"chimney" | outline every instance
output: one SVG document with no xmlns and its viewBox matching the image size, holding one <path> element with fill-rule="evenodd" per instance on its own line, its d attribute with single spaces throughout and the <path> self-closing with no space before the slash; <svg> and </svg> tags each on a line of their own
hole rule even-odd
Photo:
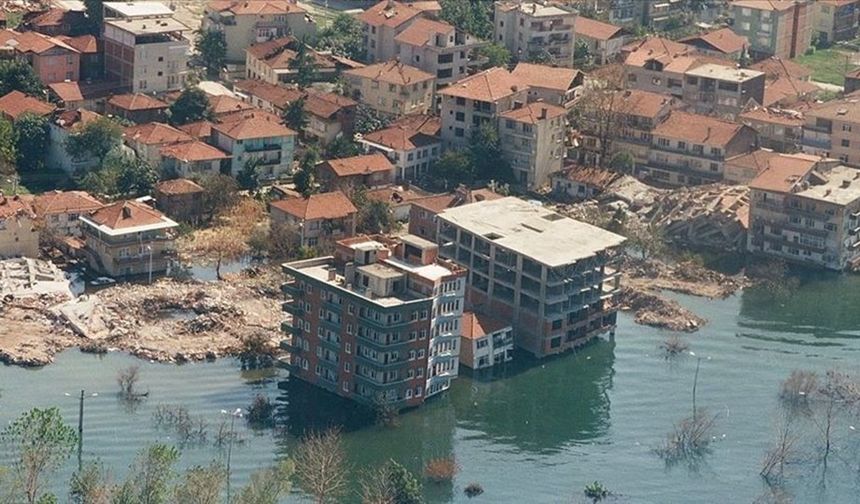
<svg viewBox="0 0 860 504">
<path fill-rule="evenodd" d="M 336 279 L 336 275 L 337 273 L 335 268 L 330 268 L 327 272 L 327 280 L 330 282 L 334 282 Z"/>
<path fill-rule="evenodd" d="M 122 210 L 122 217 L 123 219 L 127 219 L 131 218 L 131 211 L 129 207 L 123 205 Z"/>
<path fill-rule="evenodd" d="M 544 107 L 542 107 L 540 112 L 539 119 L 541 120 L 545 120 L 547 117 L 548 110 Z"/>
</svg>

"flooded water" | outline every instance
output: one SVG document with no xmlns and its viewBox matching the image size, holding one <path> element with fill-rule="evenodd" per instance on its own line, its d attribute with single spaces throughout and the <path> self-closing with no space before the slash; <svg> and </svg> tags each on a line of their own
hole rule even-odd
<svg viewBox="0 0 860 504">
<path fill-rule="evenodd" d="M 261 392 L 279 403 L 278 430 L 254 431 L 240 421 L 236 426 L 243 440 L 233 452 L 234 485 L 242 484 L 252 470 L 290 453 L 305 429 L 342 424 L 351 461 L 357 469 L 393 458 L 417 472 L 432 458 L 454 456 L 462 469 L 451 485 L 425 485 L 429 503 L 500 502 L 558 503 L 572 501 L 594 479 L 635 503 L 684 503 L 751 502 L 766 489 L 759 475 L 762 457 L 771 440 L 780 382 L 796 367 L 822 372 L 831 368 L 857 373 L 860 342 L 860 277 L 829 276 L 806 281 L 799 294 L 775 300 L 766 292 L 751 291 L 720 302 L 676 295 L 677 299 L 711 321 L 701 332 L 686 337 L 694 354 L 667 361 L 657 349 L 668 333 L 635 325 L 629 316 L 621 316 L 615 341 L 600 341 L 576 353 L 539 363 L 523 358 L 492 376 L 461 377 L 449 393 L 401 417 L 399 428 L 373 426 L 365 411 L 274 372 L 243 372 L 235 359 L 178 366 L 143 362 L 121 354 L 94 356 L 71 350 L 59 355 L 55 364 L 36 371 L 0 366 L 0 424 L 4 424 L 29 407 L 58 405 L 69 422 L 77 422 L 77 394 L 81 388 L 100 394 L 86 401 L 84 459 L 101 458 L 121 478 L 133 453 L 153 441 L 178 442 L 174 433 L 157 427 L 152 417 L 158 405 L 182 405 L 210 425 L 207 443 L 183 446 L 183 465 L 201 464 L 225 454 L 212 442 L 218 425 L 226 420 L 219 411 L 245 407 Z M 692 384 L 698 357 L 702 357 L 697 394 L 698 405 L 718 415 L 712 453 L 696 469 L 683 465 L 668 467 L 653 453 L 675 422 L 690 412 Z M 860 492 L 857 451 L 842 451 L 822 479 L 820 468 L 808 462 L 792 468 L 786 488 L 798 503 L 855 503 Z M 140 390 L 150 392 L 147 398 L 133 406 L 115 398 L 117 370 L 136 362 L 141 364 Z M 469 501 L 461 490 L 471 482 L 480 482 L 486 493 Z M 850 446 L 855 431 L 840 423 L 836 426 L 843 446 Z M 76 463 L 71 459 L 64 473 L 68 475 Z"/>
</svg>

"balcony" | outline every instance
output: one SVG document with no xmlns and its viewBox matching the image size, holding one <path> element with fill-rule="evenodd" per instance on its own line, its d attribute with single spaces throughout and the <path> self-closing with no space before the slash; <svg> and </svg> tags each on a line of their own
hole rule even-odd
<svg viewBox="0 0 860 504">
<path fill-rule="evenodd" d="M 305 312 L 302 304 L 293 300 L 282 303 L 282 310 L 295 316 L 302 316 Z"/>
<path fill-rule="evenodd" d="M 280 347 L 281 349 L 291 353 L 298 353 L 303 351 L 303 347 L 293 344 L 293 339 L 289 338 L 280 342 Z"/>
<path fill-rule="evenodd" d="M 803 136 L 800 140 L 801 145 L 807 146 L 815 148 L 826 149 L 832 149 L 832 144 L 831 140 L 827 139 L 822 139 L 814 138 Z"/>
<path fill-rule="evenodd" d="M 281 144 L 244 144 L 244 152 L 254 152 L 275 151 L 279 151 L 283 148 Z"/>
<path fill-rule="evenodd" d="M 292 322 L 288 321 L 281 322 L 280 328 L 283 333 L 297 335 L 302 333 L 302 328 L 298 327 L 292 325 Z"/>
</svg>

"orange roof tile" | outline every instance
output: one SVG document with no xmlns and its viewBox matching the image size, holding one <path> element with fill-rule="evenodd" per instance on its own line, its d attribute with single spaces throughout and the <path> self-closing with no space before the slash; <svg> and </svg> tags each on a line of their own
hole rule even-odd
<svg viewBox="0 0 860 504">
<path fill-rule="evenodd" d="M 288 47 L 294 46 L 297 42 L 295 38 L 288 36 L 279 38 L 253 44 L 246 48 L 246 52 L 252 56 L 259 59 L 264 59 Z"/>
<path fill-rule="evenodd" d="M 61 48 L 73 53 L 78 53 L 79 51 L 58 38 L 48 36 L 34 31 L 24 32 L 19 32 L 9 29 L 0 30 L 0 45 L 12 47 L 18 52 L 24 53 L 31 52 L 39 54 L 55 48 Z"/>
<path fill-rule="evenodd" d="M 240 111 L 256 109 L 253 105 L 242 101 L 241 100 L 228 95 L 218 95 L 216 96 L 210 96 L 209 101 L 212 113 L 216 116 Z"/>
<path fill-rule="evenodd" d="M 38 216 L 67 213 L 76 213 L 81 214 L 95 210 L 105 205 L 85 191 L 61 191 L 55 190 L 35 196 L 34 201 L 34 208 Z"/>
<path fill-rule="evenodd" d="M 317 91 L 309 90 L 305 97 L 304 110 L 315 116 L 328 119 L 345 108 L 357 106 L 357 102 L 347 97 L 333 93 L 324 93 Z"/>
<path fill-rule="evenodd" d="M 783 104 L 787 105 L 791 102 L 808 95 L 816 94 L 821 92 L 821 88 L 810 82 L 799 80 L 789 77 L 781 77 L 777 79 L 769 82 L 765 85 L 762 105 L 769 107 L 779 104 Z"/>
<path fill-rule="evenodd" d="M 131 200 L 117 202 L 103 207 L 91 212 L 87 216 L 88 219 L 96 224 L 104 226 L 111 229 L 123 229 L 164 223 L 167 220 L 162 213 L 154 209 L 143 203 Z"/>
<path fill-rule="evenodd" d="M 224 152 L 219 149 L 201 141 L 196 140 L 188 142 L 185 142 L 167 145 L 161 148 L 160 152 L 162 156 L 179 160 L 183 162 L 208 161 L 230 158 L 230 155 Z"/>
<path fill-rule="evenodd" d="M 417 122 L 399 121 L 386 128 L 365 134 L 362 140 L 396 150 L 406 151 L 440 142 L 438 135 L 441 128 L 441 121 L 438 117 L 422 116 L 410 116 L 410 119 L 415 118 L 423 120 Z"/>
<path fill-rule="evenodd" d="M 666 119 L 654 129 L 653 135 L 684 140 L 692 143 L 723 146 L 727 144 L 746 126 L 742 124 L 716 118 L 682 111 L 673 110 Z"/>
<path fill-rule="evenodd" d="M 622 176 L 619 173 L 595 167 L 589 167 L 577 165 L 566 166 L 559 174 L 568 180 L 575 181 L 594 186 L 603 190 Z"/>
<path fill-rule="evenodd" d="M 67 102 L 82 101 L 84 98 L 79 85 L 78 82 L 59 82 L 49 84 L 48 86 L 56 95 L 61 101 Z"/>
<path fill-rule="evenodd" d="M 0 218 L 8 218 L 22 215 L 31 218 L 35 218 L 35 213 L 33 207 L 33 197 L 22 195 L 7 196 L 0 193 Z"/>
<path fill-rule="evenodd" d="M 398 204 L 409 203 L 416 200 L 428 197 L 429 193 L 414 187 L 394 186 L 387 186 L 374 189 L 370 189 L 366 191 L 366 197 L 373 200 L 382 201 L 394 204 Z"/>
<path fill-rule="evenodd" d="M 195 138 L 205 138 L 211 136 L 211 128 L 213 123 L 205 120 L 203 121 L 199 121 L 179 126 L 179 129 Z"/>
<path fill-rule="evenodd" d="M 552 67 L 545 65 L 534 64 L 521 62 L 514 69 L 511 73 L 513 77 L 520 80 L 522 84 L 529 86 L 565 91 L 569 90 L 578 76 L 582 72 L 573 68 Z"/>
<path fill-rule="evenodd" d="M 193 138 L 187 133 L 164 123 L 152 122 L 126 128 L 123 135 L 125 139 L 141 143 L 145 145 L 160 145 L 170 143 L 193 141 Z"/>
<path fill-rule="evenodd" d="M 482 338 L 507 328 L 511 328 L 511 324 L 485 314 L 464 311 L 461 324 L 462 328 L 461 334 L 463 338 L 473 340 Z"/>
<path fill-rule="evenodd" d="M 790 77 L 801 80 L 808 80 L 811 75 L 811 71 L 807 68 L 798 64 L 793 61 L 780 58 L 775 56 L 754 64 L 750 66 L 750 69 L 760 71 L 765 73 L 768 80 L 774 80 L 780 77 Z"/>
<path fill-rule="evenodd" d="M 481 72 L 458 81 L 439 91 L 439 94 L 476 100 L 481 101 L 494 102 L 527 88 L 527 84 L 504 68 L 495 67 Z"/>
<path fill-rule="evenodd" d="M 667 39 L 659 37 L 648 37 L 643 40 L 629 44 L 624 47 L 624 51 L 627 55 L 624 61 L 625 64 L 639 67 L 644 66 L 645 62 L 652 59 L 657 59 L 666 64 L 676 57 L 687 55 L 694 50 L 689 46 Z"/>
<path fill-rule="evenodd" d="M 388 159 L 382 154 L 376 153 L 368 155 L 362 155 L 345 158 L 327 160 L 325 163 L 338 177 L 345 177 L 375 173 L 376 172 L 392 172 L 394 167 Z"/>
<path fill-rule="evenodd" d="M 818 160 L 810 156 L 780 155 L 779 157 L 770 159 L 766 169 L 762 170 L 749 184 L 749 188 L 761 190 L 784 193 L 791 192 L 794 187 L 813 171 Z M 773 162 L 776 158 L 779 162 Z"/>
<path fill-rule="evenodd" d="M 748 41 L 746 37 L 737 34 L 728 28 L 722 28 L 706 33 L 692 36 L 681 39 L 679 42 L 687 44 L 696 41 L 700 41 L 708 45 L 715 50 L 725 54 L 729 54 L 741 51 L 748 45 Z"/>
<path fill-rule="evenodd" d="M 742 112 L 739 116 L 740 121 L 747 120 L 757 122 L 778 124 L 788 126 L 801 127 L 804 123 L 803 112 L 796 110 L 787 110 L 773 109 L 764 107 L 756 106 Z"/>
<path fill-rule="evenodd" d="M 234 82 L 234 89 L 257 97 L 264 101 L 271 103 L 275 107 L 283 109 L 290 103 L 303 97 L 304 93 L 298 89 L 290 88 L 256 80 L 242 80 Z"/>
<path fill-rule="evenodd" d="M 421 10 L 411 7 L 410 5 L 390 0 L 384 0 L 367 9 L 356 17 L 367 25 L 380 26 L 397 27 L 421 14 Z"/>
<path fill-rule="evenodd" d="M 574 29 L 576 36 L 581 36 L 597 40 L 609 40 L 620 34 L 622 27 L 592 19 L 580 16 L 575 20 Z"/>
<path fill-rule="evenodd" d="M 94 54 L 98 53 L 98 41 L 96 37 L 92 35 L 81 35 L 73 37 L 64 35 L 56 37 L 83 54 Z"/>
<path fill-rule="evenodd" d="M 519 108 L 515 108 L 501 114 L 500 117 L 518 122 L 532 124 L 536 124 L 540 121 L 565 116 L 567 112 L 564 108 L 552 104 L 537 102 L 533 102 L 525 105 Z"/>
<path fill-rule="evenodd" d="M 734 8 L 735 6 L 757 10 L 768 11 L 782 11 L 792 9 L 796 3 L 796 0 L 732 0 L 730 4 Z"/>
<path fill-rule="evenodd" d="M 446 209 L 470 203 L 476 202 L 494 200 L 504 197 L 486 188 L 468 189 L 464 191 L 458 190 L 453 193 L 432 196 L 414 201 L 413 204 L 429 211 L 435 214 L 439 213 Z"/>
<path fill-rule="evenodd" d="M 36 27 L 44 27 L 59 26 L 65 23 L 65 17 L 70 13 L 62 8 L 51 8 L 33 17 L 27 21 L 28 25 Z"/>
<path fill-rule="evenodd" d="M 204 188 L 191 180 L 182 178 L 177 178 L 179 179 L 166 180 L 158 182 L 155 187 L 156 191 L 163 194 L 169 195 L 190 194 L 204 192 Z"/>
<path fill-rule="evenodd" d="M 306 12 L 304 8 L 293 2 L 285 0 L 211 0 L 208 5 L 208 9 L 220 12 L 227 11 L 231 12 L 235 15 L 260 15 L 302 13 Z"/>
<path fill-rule="evenodd" d="M 435 44 L 435 38 L 437 34 L 447 35 L 457 30 L 451 25 L 444 22 L 423 18 L 418 18 L 399 34 L 395 38 L 396 43 L 418 46 L 431 45 Z"/>
<path fill-rule="evenodd" d="M 314 194 L 307 198 L 290 198 L 271 202 L 271 208 L 284 212 L 302 220 L 337 219 L 346 217 L 358 211 L 346 195 L 339 191 L 319 194 Z"/>
<path fill-rule="evenodd" d="M 59 126 L 65 129 L 76 129 L 90 122 L 103 117 L 100 114 L 81 108 L 76 110 L 66 110 L 56 116 L 55 123 Z"/>
<path fill-rule="evenodd" d="M 255 138 L 262 138 L 291 136 L 298 135 L 295 131 L 279 123 L 280 117 L 275 120 L 269 120 L 255 113 L 250 116 L 242 116 L 238 114 L 235 117 L 220 124 L 213 124 L 212 129 L 217 131 L 232 139 L 241 140 Z"/>
<path fill-rule="evenodd" d="M 55 110 L 55 106 L 51 104 L 16 90 L 14 90 L 5 95 L 0 98 L 0 111 L 9 118 L 14 121 L 21 115 L 25 113 L 33 113 L 40 116 L 46 116 L 50 114 Z"/>
<path fill-rule="evenodd" d="M 617 92 L 616 100 L 622 100 L 619 110 L 626 114 L 655 119 L 674 99 L 668 95 L 640 90 L 631 89 Z"/>
<path fill-rule="evenodd" d="M 365 78 L 382 82 L 400 85 L 409 85 L 434 79 L 434 75 L 428 73 L 411 66 L 393 60 L 385 62 L 345 71 L 345 75 Z"/>
<path fill-rule="evenodd" d="M 131 93 L 112 96 L 108 101 L 108 104 L 121 109 L 130 111 L 160 109 L 166 109 L 170 106 L 168 104 L 151 96 L 141 93 Z"/>
</svg>

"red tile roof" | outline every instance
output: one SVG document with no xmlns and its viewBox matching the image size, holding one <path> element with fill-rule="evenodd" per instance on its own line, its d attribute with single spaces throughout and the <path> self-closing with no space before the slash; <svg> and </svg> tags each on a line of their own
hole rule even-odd
<svg viewBox="0 0 860 504">
<path fill-rule="evenodd" d="M 32 196 L 25 196 L 21 195 L 7 196 L 0 193 L 0 218 L 8 218 L 18 216 L 26 216 L 30 218 L 35 218 L 35 213 L 32 204 L 33 200 Z"/>
<path fill-rule="evenodd" d="M 217 131 L 232 139 L 239 140 L 258 138 L 281 137 L 298 135 L 295 131 L 279 123 L 280 118 L 275 118 L 278 120 L 269 120 L 255 113 L 249 116 L 244 116 L 237 114 L 236 117 L 225 119 L 223 123 L 219 124 L 213 124 L 212 129 Z"/>
<path fill-rule="evenodd" d="M 500 117 L 523 123 L 536 124 L 540 121 L 550 119 L 566 116 L 567 111 L 563 108 L 552 104 L 537 102 L 533 102 L 500 114 Z"/>
<path fill-rule="evenodd" d="M 730 4 L 733 7 L 742 7 L 756 10 L 771 11 L 783 11 L 793 8 L 796 3 L 796 0 L 732 0 Z"/>
<path fill-rule="evenodd" d="M 60 8 L 52 8 L 35 16 L 27 21 L 27 24 L 36 27 L 44 27 L 59 26 L 65 23 L 65 18 L 68 14 L 68 11 Z"/>
<path fill-rule="evenodd" d="M 52 191 L 35 196 L 33 205 L 37 215 L 42 216 L 55 214 L 72 213 L 83 214 L 100 208 L 105 205 L 85 191 Z"/>
<path fill-rule="evenodd" d="M 689 54 L 695 50 L 689 46 L 667 39 L 659 37 L 648 37 L 640 41 L 629 44 L 624 47 L 624 52 L 627 53 L 624 63 L 628 65 L 640 67 L 644 65 L 646 61 L 653 59 L 661 61 L 664 65 L 669 63 L 672 59 Z"/>
<path fill-rule="evenodd" d="M 108 101 L 109 105 L 125 110 L 131 111 L 161 109 L 166 109 L 170 106 L 168 104 L 151 96 L 141 93 L 131 93 L 112 96 Z"/>
<path fill-rule="evenodd" d="M 179 126 L 179 129 L 197 139 L 211 137 L 211 128 L 213 123 L 203 120 Z"/>
<path fill-rule="evenodd" d="M 782 77 L 790 77 L 801 80 L 808 80 L 811 76 L 811 71 L 807 68 L 798 64 L 793 61 L 784 59 L 777 57 L 771 57 L 750 66 L 750 69 L 760 71 L 765 73 L 767 79 L 772 80 Z"/>
<path fill-rule="evenodd" d="M 685 140 L 692 143 L 723 146 L 729 143 L 745 126 L 741 124 L 712 117 L 675 110 L 669 114 L 666 120 L 655 128 L 652 135 Z"/>
<path fill-rule="evenodd" d="M 272 202 L 271 207 L 302 220 L 337 219 L 346 217 L 358 211 L 346 195 L 339 191 L 320 194 L 314 194 L 307 198 L 291 198 Z"/>
<path fill-rule="evenodd" d="M 375 152 L 375 154 L 354 156 L 349 158 L 333 159 L 324 162 L 338 177 L 345 177 L 369 174 L 377 172 L 392 172 L 394 167 L 384 155 Z"/>
<path fill-rule="evenodd" d="M 615 99 L 620 101 L 619 111 L 626 114 L 655 119 L 673 100 L 672 96 L 640 90 L 631 89 L 627 90 L 618 91 Z"/>
<path fill-rule="evenodd" d="M 21 115 L 25 113 L 33 113 L 40 116 L 46 116 L 50 114 L 55 110 L 55 106 L 51 104 L 16 90 L 14 90 L 5 95 L 0 98 L 0 111 L 13 121 Z"/>
<path fill-rule="evenodd" d="M 447 36 L 456 29 L 453 26 L 444 22 L 423 18 L 418 18 L 399 34 L 395 38 L 395 43 L 405 44 L 415 46 L 434 45 L 436 35 L 441 34 Z"/>
<path fill-rule="evenodd" d="M 709 32 L 685 38 L 680 40 L 681 43 L 689 43 L 697 40 L 705 43 L 715 50 L 725 54 L 735 53 L 741 51 L 748 45 L 748 41 L 746 37 L 738 35 L 729 28 L 723 28 Z"/>
<path fill-rule="evenodd" d="M 621 33 L 622 27 L 592 19 L 580 16 L 575 20 L 574 29 L 576 36 L 581 36 L 597 40 L 609 40 L 615 37 Z"/>
<path fill-rule="evenodd" d="M 390 0 L 384 0 L 367 9 L 357 16 L 358 20 L 373 26 L 379 26 L 398 27 L 421 14 L 421 10 L 412 7 L 406 4 Z"/>
<path fill-rule="evenodd" d="M 66 110 L 56 116 L 54 120 L 57 125 L 65 129 L 76 129 L 90 122 L 103 117 L 100 114 L 81 108 L 76 110 Z"/>
<path fill-rule="evenodd" d="M 495 67 L 457 81 L 441 90 L 437 94 L 490 102 L 494 102 L 523 90 L 527 88 L 527 84 L 523 82 L 521 78 L 515 76 L 504 68 Z"/>
<path fill-rule="evenodd" d="M 82 101 L 84 98 L 79 85 L 78 82 L 59 82 L 49 84 L 48 86 L 56 95 L 61 101 L 67 102 Z"/>
<path fill-rule="evenodd" d="M 92 35 L 81 35 L 73 37 L 64 35 L 56 37 L 83 54 L 98 54 L 98 41 L 96 37 Z"/>
<path fill-rule="evenodd" d="M 163 194 L 170 195 L 191 194 L 205 192 L 204 188 L 189 179 L 180 178 L 178 179 L 166 180 L 158 182 L 155 187 L 156 191 Z"/>
<path fill-rule="evenodd" d="M 345 108 L 357 106 L 357 102 L 347 97 L 333 93 L 324 93 L 317 91 L 309 90 L 305 97 L 304 110 L 313 115 L 326 119 L 330 118 Z"/>
<path fill-rule="evenodd" d="M 558 174 L 569 180 L 591 185 L 603 190 L 622 176 L 619 173 L 595 167 L 589 167 L 577 165 L 567 166 Z"/>
<path fill-rule="evenodd" d="M 209 101 L 212 113 L 216 116 L 218 116 L 239 111 L 251 110 L 256 108 L 251 104 L 244 102 L 237 98 L 227 95 L 218 95 L 216 96 L 210 96 Z"/>
<path fill-rule="evenodd" d="M 31 31 L 20 33 L 14 30 L 8 29 L 0 30 L 0 45 L 12 47 L 18 52 L 24 53 L 31 52 L 39 54 L 55 48 L 60 48 L 73 53 L 78 53 L 79 51 L 58 38 L 52 37 L 36 32 Z"/>
<path fill-rule="evenodd" d="M 131 200 L 117 202 L 103 207 L 92 212 L 87 216 L 89 220 L 99 225 L 105 226 L 111 229 L 122 229 L 164 223 L 166 219 L 162 213 L 154 209 L 143 203 Z"/>
<path fill-rule="evenodd" d="M 230 158 L 230 155 L 213 146 L 197 140 L 192 141 L 173 144 L 162 147 L 160 151 L 162 156 L 175 159 L 184 162 L 207 161 Z"/>
<path fill-rule="evenodd" d="M 377 81 L 382 82 L 400 85 L 409 85 L 434 79 L 435 76 L 411 66 L 393 60 L 391 61 L 375 64 L 360 68 L 345 71 L 343 75 L 360 77 Z"/>
<path fill-rule="evenodd" d="M 293 2 L 285 0 L 211 0 L 208 4 L 207 8 L 211 10 L 220 12 L 227 11 L 231 12 L 236 15 L 260 15 L 302 13 L 306 12 L 304 8 Z"/>
<path fill-rule="evenodd" d="M 281 86 L 257 80 L 243 80 L 234 82 L 234 89 L 259 98 L 262 100 L 270 103 L 275 107 L 283 109 L 287 107 L 290 103 L 303 97 L 304 93 L 298 89 Z"/>
<path fill-rule="evenodd" d="M 441 128 L 441 119 L 437 117 L 420 115 L 408 116 L 401 120 L 397 121 L 387 128 L 368 133 L 363 136 L 363 140 L 372 143 L 393 149 L 405 151 L 440 142 L 438 135 Z"/>
<path fill-rule="evenodd" d="M 777 158 L 768 160 L 767 168 L 760 172 L 749 184 L 750 189 L 756 189 L 775 192 L 785 193 L 789 192 L 811 172 L 819 160 L 810 156 L 780 155 L 777 162 L 770 162 Z"/>
<path fill-rule="evenodd" d="M 578 70 L 570 68 L 554 67 L 543 65 L 527 63 L 519 63 L 511 73 L 513 77 L 520 80 L 524 85 L 564 91 L 568 90 L 572 87 L 575 80 L 582 72 Z"/>
<path fill-rule="evenodd" d="M 462 318 L 461 327 L 462 325 L 462 337 L 470 340 L 479 339 L 510 327 L 511 329 L 511 324 L 485 314 L 469 312 L 464 312 Z"/>
<path fill-rule="evenodd" d="M 789 105 L 798 99 L 809 95 L 813 95 L 822 92 L 821 88 L 810 82 L 788 77 L 781 77 L 777 79 L 769 82 L 765 85 L 762 105 L 767 107 L 780 104 L 785 105 Z"/>
<path fill-rule="evenodd" d="M 803 112 L 799 110 L 782 110 L 756 106 L 745 111 L 740 114 L 739 117 L 740 121 L 747 120 L 765 123 L 781 124 L 787 126 L 801 127 L 804 123 L 804 119 Z"/>
<path fill-rule="evenodd" d="M 141 143 L 145 145 L 159 145 L 171 143 L 192 141 L 193 139 L 189 134 L 166 124 L 155 122 L 151 122 L 126 128 L 123 135 L 125 139 Z"/>
<path fill-rule="evenodd" d="M 259 59 L 264 59 L 273 55 L 288 47 L 293 46 L 297 43 L 296 39 L 289 36 L 279 38 L 253 44 L 246 48 L 246 52 L 252 56 Z"/>
</svg>

